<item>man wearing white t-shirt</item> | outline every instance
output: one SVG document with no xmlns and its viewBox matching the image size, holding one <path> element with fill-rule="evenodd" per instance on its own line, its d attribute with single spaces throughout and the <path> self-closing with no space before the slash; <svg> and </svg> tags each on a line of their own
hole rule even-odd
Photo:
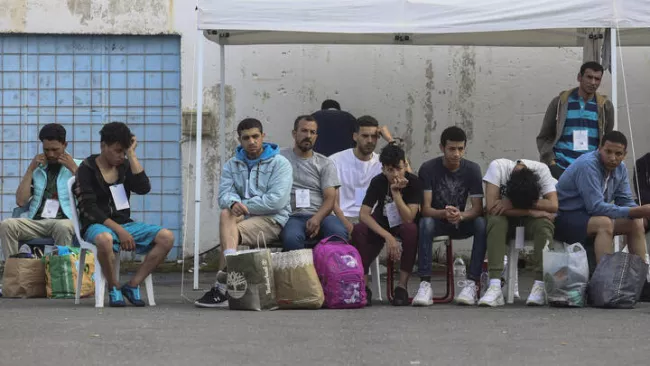
<svg viewBox="0 0 650 366">
<path fill-rule="evenodd" d="M 334 213 L 343 223 L 350 234 L 354 224 L 359 222 L 358 218 L 361 206 L 367 189 L 372 179 L 383 171 L 378 154 L 374 153 L 379 137 L 383 137 L 389 143 L 394 141 L 386 126 L 379 127 L 378 122 L 375 118 L 366 115 L 358 118 L 356 130 L 352 136 L 357 146 L 331 155 L 330 159 L 334 161 L 341 186 L 338 191 L 338 198 L 335 204 Z"/>
<path fill-rule="evenodd" d="M 556 189 L 557 180 L 553 178 L 547 165 L 534 161 L 522 159 L 515 161 L 504 159 L 498 159 L 491 162 L 483 179 L 486 185 L 487 221 L 487 249 L 490 284 L 485 294 L 479 301 L 479 305 L 495 307 L 505 305 L 501 286 L 501 275 L 503 271 L 503 259 L 508 238 L 512 237 L 517 226 L 524 226 L 526 240 L 534 240 L 535 274 L 535 281 L 526 303 L 528 305 L 545 305 L 546 299 L 542 268 L 542 251 L 547 241 L 552 242 L 554 234 L 553 220 L 558 209 L 558 201 Z"/>
</svg>

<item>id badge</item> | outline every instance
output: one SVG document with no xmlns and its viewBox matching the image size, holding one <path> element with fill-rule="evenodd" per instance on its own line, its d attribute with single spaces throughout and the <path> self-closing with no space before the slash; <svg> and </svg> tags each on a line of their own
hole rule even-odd
<svg viewBox="0 0 650 366">
<path fill-rule="evenodd" d="M 58 200 L 54 199 L 47 199 L 43 208 L 41 215 L 44 218 L 48 219 L 52 219 L 56 218 L 60 207 L 60 204 Z"/>
<path fill-rule="evenodd" d="M 386 205 L 386 215 L 388 219 L 390 228 L 401 225 L 402 223 L 402 219 L 398 209 L 395 203 L 393 202 Z"/>
<path fill-rule="evenodd" d="M 296 207 L 299 208 L 309 208 L 310 206 L 310 190 L 308 189 L 296 189 L 295 193 L 296 199 Z"/>
<path fill-rule="evenodd" d="M 110 189 L 115 206 L 118 211 L 127 209 L 131 208 L 126 194 L 125 189 L 123 184 L 111 185 Z"/>
<path fill-rule="evenodd" d="M 573 133 L 573 142 L 574 150 L 577 151 L 587 151 L 588 149 L 588 131 L 586 130 L 574 130 Z"/>
</svg>

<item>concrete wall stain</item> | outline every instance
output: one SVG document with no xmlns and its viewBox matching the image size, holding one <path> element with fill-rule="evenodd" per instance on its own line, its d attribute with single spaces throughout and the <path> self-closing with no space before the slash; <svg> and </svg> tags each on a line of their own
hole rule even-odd
<svg viewBox="0 0 650 366">
<path fill-rule="evenodd" d="M 80 24 L 86 25 L 88 20 L 92 19 L 91 10 L 92 0 L 67 0 L 67 6 L 71 14 L 78 16 L 80 16 Z"/>
<path fill-rule="evenodd" d="M 464 129 L 469 140 L 473 139 L 474 117 L 473 113 L 474 105 L 473 97 L 475 92 L 476 76 L 476 54 L 473 47 L 469 46 L 463 46 L 461 51 L 456 53 L 453 58 L 452 65 L 452 74 L 457 76 L 457 88 L 456 99 L 451 102 L 451 110 L 455 113 L 458 118 L 452 120 L 456 120 L 455 124 Z"/>
<path fill-rule="evenodd" d="M 26 27 L 27 17 L 27 0 L 0 0 L 0 8 L 3 12 L 6 18 L 8 14 L 8 21 L 9 29 L 6 30 L 9 32 L 13 32 L 17 33 L 24 32 Z M 3 19 L 2 24 L 6 23 Z"/>
<path fill-rule="evenodd" d="M 413 132 L 413 107 L 415 103 L 415 99 L 411 93 L 407 93 L 407 104 L 408 106 L 405 113 L 406 119 L 406 130 L 402 133 L 400 137 L 402 138 L 405 152 L 407 157 L 409 157 L 414 145 L 412 136 Z"/>
<path fill-rule="evenodd" d="M 437 123 L 434 119 L 434 113 L 432 93 L 435 88 L 433 66 L 431 59 L 426 61 L 425 75 L 426 83 L 425 87 L 424 112 L 425 119 L 424 134 L 424 140 L 423 144 L 424 148 L 424 153 L 427 154 L 430 152 L 433 131 L 436 131 Z"/>
</svg>

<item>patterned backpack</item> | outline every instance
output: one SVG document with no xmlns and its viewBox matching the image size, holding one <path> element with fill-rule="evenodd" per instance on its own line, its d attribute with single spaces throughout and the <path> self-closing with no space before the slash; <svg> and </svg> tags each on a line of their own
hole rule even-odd
<svg viewBox="0 0 650 366">
<path fill-rule="evenodd" d="M 330 236 L 320 241 L 313 250 L 314 265 L 322 286 L 325 297 L 324 306 L 331 309 L 341 309 L 360 308 L 366 306 L 367 296 L 365 289 L 364 272 L 361 258 L 357 250 L 344 239 L 337 236 Z"/>
</svg>

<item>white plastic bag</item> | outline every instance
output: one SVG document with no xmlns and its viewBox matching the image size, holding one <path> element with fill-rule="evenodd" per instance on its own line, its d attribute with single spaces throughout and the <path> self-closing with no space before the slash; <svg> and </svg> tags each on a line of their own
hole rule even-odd
<svg viewBox="0 0 650 366">
<path fill-rule="evenodd" d="M 547 298 L 549 305 L 558 306 L 583 307 L 585 305 L 586 291 L 589 275 L 589 269 L 586 251 L 582 245 L 578 243 L 572 244 L 563 244 L 561 248 L 557 248 L 553 251 L 549 247 L 548 241 L 543 251 L 543 272 Z"/>
</svg>

